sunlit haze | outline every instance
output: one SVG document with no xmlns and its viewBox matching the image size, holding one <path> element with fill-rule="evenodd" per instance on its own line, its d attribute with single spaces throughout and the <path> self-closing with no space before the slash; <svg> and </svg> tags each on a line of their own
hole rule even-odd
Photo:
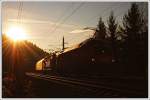
<svg viewBox="0 0 150 100">
<path fill-rule="evenodd" d="M 12 26 L 14 27 L 10 27 L 8 30 L 8 32 L 6 32 L 6 35 L 15 41 L 22 40 L 28 39 L 27 38 L 27 37 L 25 32 L 23 28 L 18 26 Z"/>
<path fill-rule="evenodd" d="M 130 7 L 131 3 L 125 2 L 93 2 L 83 2 L 85 3 L 79 2 L 22 2 L 22 5 L 19 10 L 20 3 L 18 2 L 12 2 L 4 1 L 6 2 L 2 2 L 2 33 L 6 33 L 7 35 L 15 40 L 24 39 L 26 39 L 34 43 L 38 46 L 47 51 L 49 51 L 49 49 L 57 50 L 62 48 L 62 39 L 64 35 L 65 41 L 65 47 L 69 47 L 78 43 L 88 38 L 93 35 L 93 32 L 89 31 L 81 31 L 83 28 L 88 27 L 96 27 L 98 23 L 99 18 L 101 15 L 106 25 L 106 23 L 111 11 L 114 11 L 114 14 L 117 18 L 117 22 L 120 23 L 122 19 L 122 16 L 127 12 Z M 19 19 L 21 27 L 17 28 L 15 26 L 18 22 Z M 26 38 L 25 34 L 26 36 L 27 34 L 28 38 Z M 16 28 L 12 28 L 12 26 L 14 27 Z"/>
</svg>

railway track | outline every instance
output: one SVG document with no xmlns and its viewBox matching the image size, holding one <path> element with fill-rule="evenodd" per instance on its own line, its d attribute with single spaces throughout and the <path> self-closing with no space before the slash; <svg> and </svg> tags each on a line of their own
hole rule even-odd
<svg viewBox="0 0 150 100">
<path fill-rule="evenodd" d="M 127 90 L 123 89 L 115 88 L 110 87 L 104 84 L 97 83 L 96 85 L 95 83 L 88 81 L 82 80 L 71 78 L 57 76 L 51 75 L 47 75 L 36 73 L 26 73 L 27 76 L 30 77 L 44 81 L 52 82 L 56 84 L 68 86 L 73 87 L 77 87 L 83 90 L 84 89 L 86 91 L 92 93 L 90 94 L 94 94 L 94 96 L 99 97 L 125 97 L 123 98 L 128 97 L 142 97 L 145 95 L 141 93 L 139 93 L 136 91 Z"/>
</svg>

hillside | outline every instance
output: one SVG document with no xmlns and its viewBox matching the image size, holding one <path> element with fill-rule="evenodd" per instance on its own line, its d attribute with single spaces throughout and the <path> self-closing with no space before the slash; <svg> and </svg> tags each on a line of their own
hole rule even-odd
<svg viewBox="0 0 150 100">
<path fill-rule="evenodd" d="M 48 54 L 48 53 L 44 51 L 40 48 L 34 44 L 28 41 L 23 41 L 17 42 L 15 43 L 6 36 L 3 33 L 2 38 L 2 64 L 3 72 L 7 72 L 12 70 L 12 66 L 15 66 L 16 69 L 13 70 L 17 70 L 17 68 L 21 68 L 24 71 L 34 70 L 34 68 L 36 61 L 37 61 L 42 58 L 46 55 Z"/>
</svg>

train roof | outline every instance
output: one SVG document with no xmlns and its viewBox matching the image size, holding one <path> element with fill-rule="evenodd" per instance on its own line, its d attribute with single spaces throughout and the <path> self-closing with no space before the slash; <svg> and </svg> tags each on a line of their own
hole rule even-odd
<svg viewBox="0 0 150 100">
<path fill-rule="evenodd" d="M 71 47 L 67 48 L 62 52 L 65 53 L 72 50 L 79 48 L 81 46 L 78 44 Z"/>
<path fill-rule="evenodd" d="M 45 59 L 43 58 L 39 60 L 38 59 L 37 63 L 40 63 Z"/>
<path fill-rule="evenodd" d="M 84 41 L 78 44 L 68 48 L 63 51 L 64 52 L 62 52 L 58 54 L 69 52 L 76 49 L 81 47 L 87 44 L 92 43 L 93 44 L 97 42 L 97 43 L 106 44 L 104 45 L 109 45 L 111 43 L 108 41 L 102 40 L 100 39 L 91 38 L 87 39 Z"/>
</svg>

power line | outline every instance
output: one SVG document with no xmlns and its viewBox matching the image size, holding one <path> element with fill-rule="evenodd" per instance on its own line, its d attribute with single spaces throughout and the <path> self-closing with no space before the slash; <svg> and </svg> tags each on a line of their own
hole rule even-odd
<svg viewBox="0 0 150 100">
<path fill-rule="evenodd" d="M 75 13 L 85 4 L 83 3 L 81 3 L 78 7 L 71 12 L 61 23 L 60 21 L 60 24 L 56 26 L 52 32 L 53 33 L 58 29 L 56 28 L 60 28 L 58 27 L 63 24 Z"/>
<path fill-rule="evenodd" d="M 22 6 L 21 4 L 20 16 L 20 23 L 22 23 L 22 21 L 23 15 L 22 17 L 23 9 L 23 2 L 21 2 Z"/>
<path fill-rule="evenodd" d="M 112 7 L 110 7 L 103 10 L 102 12 L 104 13 L 99 13 L 99 14 L 97 14 L 96 16 L 91 17 L 90 19 L 88 19 L 88 23 L 89 23 L 94 20 L 93 19 L 95 19 L 95 17 L 99 16 L 100 14 L 104 16 L 106 13 L 107 12 L 112 9 Z M 123 6 L 122 5 L 119 5 L 120 6 L 112 10 L 118 9 Z M 80 27 L 79 25 L 75 25 L 76 27 Z M 113 5 L 113 6 L 116 6 L 116 5 Z M 121 12 L 122 13 L 122 12 Z M 124 13 L 124 12 L 123 12 Z M 104 14 L 104 15 L 103 14 Z M 117 16 L 118 17 L 118 16 Z"/>
<path fill-rule="evenodd" d="M 17 20 L 19 24 L 20 15 L 20 11 L 21 5 L 20 1 L 18 1 L 19 3 L 18 7 L 18 11 Z"/>
<path fill-rule="evenodd" d="M 69 15 L 57 26 L 56 26 L 52 32 L 53 33 L 58 29 L 56 28 L 60 28 L 58 27 L 63 24 L 75 13 L 85 4 L 83 3 L 81 3 L 77 8 L 72 11 L 70 15 Z"/>
<path fill-rule="evenodd" d="M 69 12 L 66 11 L 70 10 L 70 6 L 66 8 L 64 12 L 64 14 L 63 12 L 59 18 L 58 18 L 56 22 L 53 26 L 57 27 L 55 26 L 57 26 L 57 22 L 58 24 L 63 17 L 63 16 L 67 15 L 65 14 Z M 52 33 L 52 30 L 49 32 Z M 73 3 L 72 2 L 72 4 L 73 4 Z M 54 29 L 55 29 L 55 28 L 54 27 Z"/>
<path fill-rule="evenodd" d="M 22 11 L 23 7 L 23 2 L 19 1 L 18 0 L 19 4 L 18 9 L 18 13 L 17 18 L 18 24 L 20 24 Z"/>
<path fill-rule="evenodd" d="M 102 13 L 97 14 L 90 18 L 89 18 L 87 22 L 89 22 L 87 24 L 91 23 L 93 20 L 93 19 L 97 18 L 97 16 L 103 15 L 103 17 L 106 13 L 107 12 L 111 10 L 112 8 L 112 6 L 117 6 L 115 4 L 110 7 L 105 9 L 104 9 L 101 11 Z M 122 8 L 122 5 L 118 5 L 120 6 L 112 10 L 119 9 L 121 6 Z M 81 27 L 79 25 L 75 25 L 77 27 Z"/>
<path fill-rule="evenodd" d="M 102 15 L 104 16 L 103 14 L 106 14 L 106 12 L 112 9 L 112 7 L 109 7 L 109 9 L 107 8 L 103 10 L 103 13 L 97 14 L 97 15 L 100 15 L 101 14 Z M 118 9 L 123 6 L 122 5 L 119 5 L 118 7 L 112 10 Z M 124 12 L 119 12 L 119 14 L 118 13 L 116 19 L 121 13 L 124 13 Z M 90 18 L 90 20 L 87 21 L 92 21 L 93 17 Z M 80 27 L 78 25 L 75 26 Z M 90 35 L 86 37 L 89 37 Z M 71 40 L 72 38 L 68 40 Z M 115 5 L 113 5 L 114 7 Z M 73 37 L 73 38 L 75 38 Z M 94 17 L 95 17 L 95 16 Z M 97 16 L 96 16 L 97 17 Z"/>
<path fill-rule="evenodd" d="M 125 5 L 120 5 L 115 8 L 113 10 L 112 7 L 110 7 L 104 10 L 103 13 L 100 13 L 96 16 L 94 17 L 100 16 L 98 15 L 102 15 L 102 17 L 106 16 L 104 15 L 108 13 L 107 12 L 112 10 L 113 11 L 117 9 L 119 9 L 123 6 Z M 93 17 L 90 19 L 89 19 L 88 23 L 92 23 L 90 22 L 94 20 L 91 20 L 96 18 Z M 118 13 L 116 19 L 119 15 L 120 13 L 124 13 L 125 12 L 120 12 L 119 14 Z M 115 5 L 114 5 L 112 6 L 117 6 Z"/>
<path fill-rule="evenodd" d="M 17 18 L 18 23 L 20 21 L 18 20 L 20 15 L 20 2 L 18 0 L 19 4 L 17 10 L 18 8 Z"/>
<path fill-rule="evenodd" d="M 96 17 L 100 15 L 102 15 L 103 18 L 105 14 L 107 14 L 108 11 L 113 10 L 119 9 L 119 8 L 123 6 L 124 5 L 120 5 L 116 7 L 117 8 L 112 9 L 112 6 L 104 10 L 103 13 L 100 13 L 96 16 L 95 17 Z M 90 23 L 90 22 L 94 20 L 91 20 L 95 18 L 93 17 L 91 19 L 90 18 L 88 22 Z M 112 5 L 115 6 L 117 5 Z"/>
<path fill-rule="evenodd" d="M 92 20 L 93 22 L 93 19 L 97 18 L 96 17 L 104 14 L 111 9 L 112 9 L 112 6 L 109 7 L 105 9 L 101 12 L 98 14 L 97 14 L 89 19 L 88 18 L 88 22 L 89 24 Z M 114 4 L 113 6 L 115 6 Z"/>
</svg>

